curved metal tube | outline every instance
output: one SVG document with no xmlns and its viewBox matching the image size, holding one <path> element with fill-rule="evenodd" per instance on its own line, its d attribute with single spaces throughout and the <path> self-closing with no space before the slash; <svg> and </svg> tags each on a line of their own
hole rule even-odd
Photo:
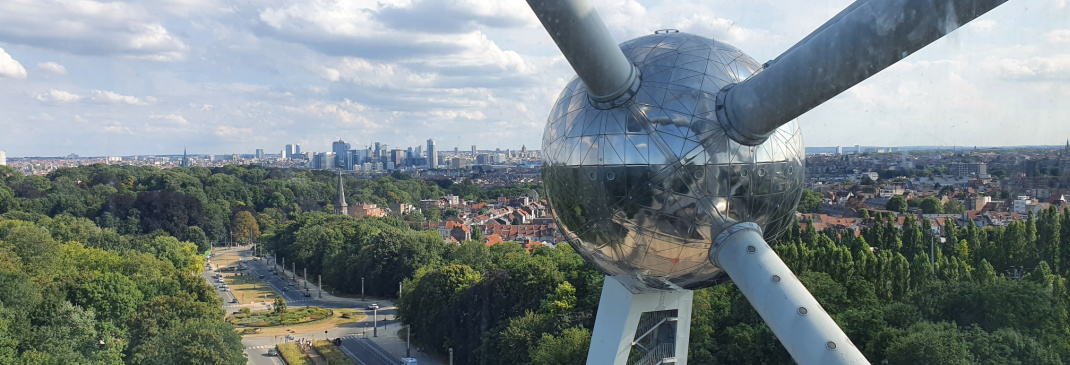
<svg viewBox="0 0 1070 365">
<path fill-rule="evenodd" d="M 738 223 L 719 235 L 710 254 L 711 261 L 723 268 L 798 364 L 803 365 L 869 365 L 868 361 L 805 287 L 764 240 L 759 228 L 753 222 Z"/>
<path fill-rule="evenodd" d="M 587 0 L 526 0 L 588 90 L 589 95 L 595 102 L 611 102 L 623 96 L 630 97 L 638 86 L 638 70 L 624 55 L 595 10 Z"/>
<path fill-rule="evenodd" d="M 797 117 L 1001 4 L 1007 0 L 859 0 L 747 80 L 722 91 L 719 117 L 731 137 L 740 144 L 759 145 L 778 127 Z"/>
</svg>

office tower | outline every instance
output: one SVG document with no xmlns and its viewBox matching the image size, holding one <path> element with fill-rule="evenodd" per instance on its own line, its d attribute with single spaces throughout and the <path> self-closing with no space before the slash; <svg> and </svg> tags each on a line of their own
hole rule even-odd
<svg viewBox="0 0 1070 365">
<path fill-rule="evenodd" d="M 338 167 L 345 167 L 349 165 L 348 156 L 347 152 L 350 148 L 350 144 L 341 139 L 332 143 L 332 152 L 334 153 L 335 157 L 334 165 Z"/>
<path fill-rule="evenodd" d="M 459 147 L 455 146 L 454 152 L 454 156 L 459 155 Z"/>
<path fill-rule="evenodd" d="M 187 167 L 189 166 L 189 162 L 187 152 L 185 148 L 184 148 L 182 161 L 181 162 L 181 166 L 183 167 Z M 1 151 L 0 151 L 1 154 L 3 152 Z"/>
<path fill-rule="evenodd" d="M 294 154 L 300 155 L 301 153 L 302 155 L 301 148 L 300 144 L 296 144 L 294 148 Z"/>
<path fill-rule="evenodd" d="M 264 149 L 256 149 L 255 152 L 255 157 L 258 159 L 264 159 L 266 156 Z"/>
<path fill-rule="evenodd" d="M 7 162 L 6 161 L 6 151 L 0 150 L 0 166 L 6 166 Z"/>
<path fill-rule="evenodd" d="M 298 154 L 296 147 L 292 144 L 287 144 L 284 149 L 283 152 L 283 158 L 294 158 L 296 154 Z"/>
<path fill-rule="evenodd" d="M 423 157 L 423 155 L 422 146 L 416 146 L 414 150 L 414 158 L 418 158 Z"/>
<path fill-rule="evenodd" d="M 473 157 L 476 157 L 477 155 L 477 147 L 476 145 L 472 145 L 471 148 L 471 153 Z"/>
<path fill-rule="evenodd" d="M 399 167 L 404 165 L 405 151 L 399 149 L 395 149 L 391 151 L 390 160 L 395 168 Z"/>
<path fill-rule="evenodd" d="M 436 150 L 436 141 L 433 139 L 427 139 L 427 146 L 428 168 L 433 169 L 437 167 L 438 158 L 438 154 Z"/>
</svg>

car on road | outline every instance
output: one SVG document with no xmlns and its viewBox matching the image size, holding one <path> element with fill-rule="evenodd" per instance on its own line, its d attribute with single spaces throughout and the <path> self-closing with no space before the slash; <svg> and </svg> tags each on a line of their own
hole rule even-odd
<svg viewBox="0 0 1070 365">
<path fill-rule="evenodd" d="M 268 356 L 278 356 L 278 352 L 276 349 L 272 348 L 273 349 L 269 349 L 267 353 Z"/>
<path fill-rule="evenodd" d="M 265 275 L 261 275 L 263 274 L 259 275 L 259 277 L 260 279 L 264 279 L 265 277 Z"/>
<path fill-rule="evenodd" d="M 289 289 L 290 288 L 284 287 L 282 289 L 283 292 L 287 292 Z"/>
<path fill-rule="evenodd" d="M 231 303 L 237 303 L 240 301 L 236 298 L 232 299 Z"/>
<path fill-rule="evenodd" d="M 308 292 L 306 292 L 302 294 L 304 295 L 302 296 L 307 297 L 311 297 L 311 294 Z"/>
<path fill-rule="evenodd" d="M 378 309 L 381 307 L 376 303 L 372 303 L 367 306 L 366 309 L 370 309 L 375 310 L 373 309 Z"/>
</svg>

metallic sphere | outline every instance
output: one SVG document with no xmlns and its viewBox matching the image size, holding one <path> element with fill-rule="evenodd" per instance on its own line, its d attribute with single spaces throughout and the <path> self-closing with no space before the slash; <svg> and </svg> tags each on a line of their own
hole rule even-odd
<svg viewBox="0 0 1070 365">
<path fill-rule="evenodd" d="M 550 115 L 543 139 L 543 176 L 553 213 L 569 243 L 589 262 L 634 290 L 696 289 L 711 286 L 722 280 L 723 271 L 709 261 L 708 256 L 714 238 L 725 228 L 739 221 L 757 222 L 769 241 L 789 225 L 802 192 L 803 162 L 803 143 L 795 120 L 779 128 L 765 143 L 752 147 L 741 145 L 729 139 L 719 123 L 715 109 L 718 92 L 725 86 L 742 81 L 761 68 L 757 62 L 730 45 L 696 35 L 681 33 L 657 33 L 622 43 L 621 50 L 640 70 L 641 83 L 634 97 L 615 109 L 599 109 L 588 97 L 584 84 L 574 78 L 561 94 Z"/>
</svg>

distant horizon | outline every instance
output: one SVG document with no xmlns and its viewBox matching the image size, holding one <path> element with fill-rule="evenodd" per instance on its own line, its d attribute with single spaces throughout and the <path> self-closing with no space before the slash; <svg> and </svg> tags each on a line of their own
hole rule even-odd
<svg viewBox="0 0 1070 365">
<path fill-rule="evenodd" d="M 857 145 L 863 148 L 893 148 L 910 151 L 943 150 L 1001 149 L 1014 149 L 1018 148 L 1033 149 L 1053 149 L 1064 148 L 1066 144 L 1057 144 L 1055 145 L 1033 145 L 973 146 L 928 146 L 924 145 L 908 146 L 873 145 Z M 84 156 L 76 153 L 78 159 L 87 159 L 117 157 L 182 157 L 183 153 L 171 154 L 140 154 Z M 844 147 L 844 152 L 849 152 L 846 147 L 854 148 L 856 145 L 843 145 L 839 146 L 806 146 L 806 154 L 829 153 L 827 152 L 810 152 L 814 150 L 824 150 Z M 255 155 L 255 150 L 251 152 L 219 153 L 197 153 L 187 152 L 188 156 L 215 156 L 238 155 Z M 8 150 L 7 159 L 45 158 L 56 159 L 64 159 L 71 154 L 50 156 L 43 155 L 29 156 L 12 156 Z M 453 153 L 453 148 L 439 150 L 440 153 Z M 264 148 L 266 156 L 280 156 L 280 153 L 269 153 Z M 313 153 L 332 152 L 328 150 L 304 151 Z M 470 149 L 460 149 L 459 153 L 470 153 Z M 507 150 L 521 150 L 518 148 L 502 148 L 503 152 Z M 481 152 L 493 151 L 489 149 L 477 149 Z M 540 149 L 528 148 L 528 151 L 540 151 Z"/>
</svg>

